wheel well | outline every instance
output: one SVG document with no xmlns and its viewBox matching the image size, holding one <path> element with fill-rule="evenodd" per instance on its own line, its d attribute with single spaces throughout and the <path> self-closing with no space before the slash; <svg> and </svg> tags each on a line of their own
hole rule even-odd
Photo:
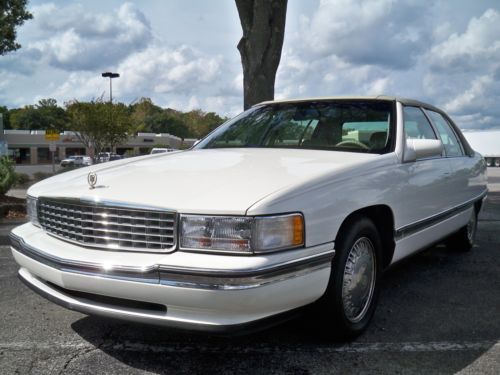
<svg viewBox="0 0 500 375">
<path fill-rule="evenodd" d="M 350 223 L 361 216 L 369 218 L 374 224 L 379 232 L 382 244 L 382 257 L 383 255 L 382 263 L 384 270 L 390 263 L 393 256 L 395 247 L 394 234 L 394 218 L 393 213 L 389 206 L 385 205 L 375 205 L 360 209 L 351 213 L 343 222 L 340 227 L 335 240 L 337 242 L 339 237 Z"/>
</svg>

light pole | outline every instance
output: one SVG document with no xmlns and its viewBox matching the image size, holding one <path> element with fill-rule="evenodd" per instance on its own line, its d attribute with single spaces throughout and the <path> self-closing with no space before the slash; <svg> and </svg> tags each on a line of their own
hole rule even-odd
<svg viewBox="0 0 500 375">
<path fill-rule="evenodd" d="M 119 73 L 105 72 L 103 74 L 102 72 L 102 77 L 107 78 L 109 78 L 110 86 L 110 124 L 111 126 L 113 121 L 112 114 L 112 79 L 120 77 Z M 110 147 L 110 156 L 113 151 L 111 145 Z"/>
<path fill-rule="evenodd" d="M 121 76 L 117 73 L 108 72 L 104 72 L 103 74 L 102 72 L 102 77 L 108 78 L 109 76 L 110 88 L 110 103 L 112 103 L 112 79 L 120 77 Z"/>
</svg>

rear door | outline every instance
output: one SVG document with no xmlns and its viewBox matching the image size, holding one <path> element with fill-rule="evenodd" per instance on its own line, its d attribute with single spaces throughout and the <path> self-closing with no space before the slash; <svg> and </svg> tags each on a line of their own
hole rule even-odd
<svg viewBox="0 0 500 375">
<path fill-rule="evenodd" d="M 449 208 L 453 208 L 462 204 L 476 197 L 479 193 L 473 187 L 473 181 L 470 180 L 472 176 L 471 171 L 474 169 L 475 159 L 467 155 L 459 138 L 444 116 L 437 112 L 425 108 L 425 113 L 427 114 L 435 128 L 443 144 L 445 156 L 450 166 L 450 194 L 449 195 L 451 200 Z"/>
</svg>

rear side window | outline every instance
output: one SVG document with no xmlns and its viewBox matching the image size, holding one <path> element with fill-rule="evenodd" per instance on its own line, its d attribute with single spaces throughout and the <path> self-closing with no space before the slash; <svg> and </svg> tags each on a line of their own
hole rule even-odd
<svg viewBox="0 0 500 375">
<path fill-rule="evenodd" d="M 404 109 L 404 126 L 406 139 L 438 139 L 431 125 L 424 114 L 420 108 L 405 106 Z"/>
<path fill-rule="evenodd" d="M 426 111 L 436 128 L 439 133 L 441 139 L 446 153 L 446 156 L 451 157 L 462 156 L 464 155 L 463 148 L 455 133 L 450 126 L 448 122 L 442 115 L 434 111 L 426 110 Z"/>
</svg>

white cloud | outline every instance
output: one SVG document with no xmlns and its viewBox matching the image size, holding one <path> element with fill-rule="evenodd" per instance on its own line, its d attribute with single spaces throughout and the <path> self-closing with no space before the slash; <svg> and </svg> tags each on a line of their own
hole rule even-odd
<svg viewBox="0 0 500 375">
<path fill-rule="evenodd" d="M 435 68 L 439 68 L 445 70 L 460 71 L 481 70 L 485 68 L 489 69 L 493 67 L 495 69 L 500 66 L 500 12 L 493 9 L 489 9 L 478 18 L 472 18 L 469 23 L 467 29 L 462 34 L 454 33 L 450 35 L 447 39 L 433 47 L 430 51 L 430 61 Z"/>
<path fill-rule="evenodd" d="M 426 55 L 425 61 L 430 62 L 429 67 L 424 77 L 424 89 L 431 96 L 437 99 L 440 103 L 456 120 L 459 125 L 468 129 L 500 126 L 500 78 L 500 11 L 493 9 L 488 9 L 479 16 L 471 18 L 462 32 L 455 32 L 432 47 Z"/>
<path fill-rule="evenodd" d="M 185 46 L 174 48 L 165 47 L 155 43 L 143 51 L 137 52 L 127 57 L 115 70 L 120 73 L 120 78 L 113 80 L 113 87 L 114 97 L 125 102 L 131 102 L 139 97 L 153 97 L 155 102 L 178 109 L 189 110 L 199 108 L 206 108 L 211 111 L 217 110 L 221 113 L 227 114 L 234 110 L 234 105 L 224 106 L 235 99 L 235 95 L 215 95 L 216 91 L 226 92 L 231 90 L 234 83 L 231 77 L 221 73 L 229 71 L 223 59 L 219 56 L 211 56 L 189 47 Z M 87 72 L 74 72 L 69 75 L 68 79 L 48 96 L 54 97 L 62 102 L 74 99 L 85 100 L 99 97 L 104 94 L 106 100 L 108 93 L 108 81 L 101 78 L 99 74 Z"/>
<path fill-rule="evenodd" d="M 311 19 L 303 18 L 301 22 L 303 30 L 301 32 L 303 48 L 308 50 L 318 56 L 324 56 L 335 55 L 348 62 L 359 64 L 379 65 L 399 69 L 407 68 L 414 64 L 416 58 L 426 47 L 431 35 L 430 31 L 427 27 L 427 2 L 416 1 L 380 0 L 375 1 L 329 0 L 321 0 L 319 7 Z"/>
<path fill-rule="evenodd" d="M 45 38 L 29 43 L 28 48 L 40 50 L 49 64 L 68 71 L 91 70 L 113 66 L 132 53 L 146 48 L 152 40 L 152 34 L 150 25 L 143 13 L 130 3 L 125 3 L 116 10 L 116 14 L 96 13 L 90 13 L 85 10 L 82 5 L 75 5 L 59 8 L 52 4 L 47 4 L 34 8 L 34 21 Z"/>
<path fill-rule="evenodd" d="M 497 125 L 500 117 L 500 107 L 498 104 L 500 96 L 500 82 L 493 75 L 483 75 L 473 81 L 468 89 L 458 94 L 444 105 L 445 109 L 451 113 L 453 113 L 460 119 L 463 127 L 469 129 L 491 127 Z"/>
<path fill-rule="evenodd" d="M 187 46 L 181 46 L 176 49 L 165 47 L 156 44 L 143 51 L 133 54 L 120 64 L 117 69 L 123 76 L 122 89 L 126 92 L 142 92 L 151 91 L 158 94 L 176 93 L 181 94 L 189 94 L 200 89 L 205 84 L 209 84 L 219 77 L 221 70 L 222 58 L 217 56 L 210 56 Z"/>
</svg>

